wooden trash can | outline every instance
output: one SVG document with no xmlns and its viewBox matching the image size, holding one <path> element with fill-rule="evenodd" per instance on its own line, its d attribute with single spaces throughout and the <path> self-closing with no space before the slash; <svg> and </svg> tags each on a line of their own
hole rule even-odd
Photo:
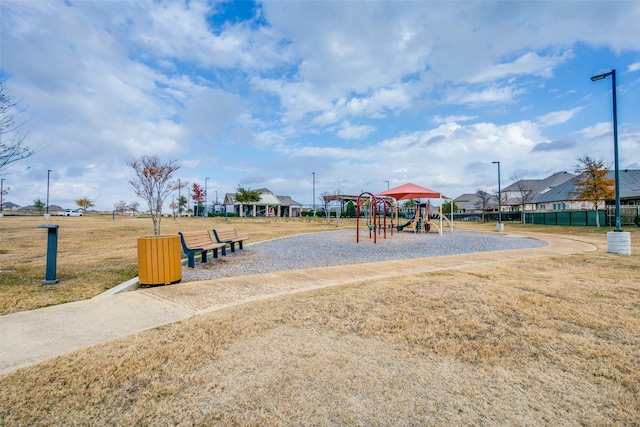
<svg viewBox="0 0 640 427">
<path fill-rule="evenodd" d="M 158 236 L 138 237 L 137 241 L 138 259 L 138 273 L 140 285 L 164 285 L 181 282 L 182 276 L 181 252 L 179 236 Z"/>
</svg>

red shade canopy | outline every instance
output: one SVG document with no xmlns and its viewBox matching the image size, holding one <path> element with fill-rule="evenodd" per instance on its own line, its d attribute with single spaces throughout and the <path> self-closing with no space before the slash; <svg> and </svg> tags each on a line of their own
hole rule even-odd
<svg viewBox="0 0 640 427">
<path fill-rule="evenodd" d="M 412 199 L 429 198 L 427 199 L 435 198 L 446 197 L 440 193 L 433 190 L 410 183 L 408 183 L 397 187 L 395 187 L 377 194 L 377 196 L 387 196 L 395 198 L 397 200 Z"/>
</svg>

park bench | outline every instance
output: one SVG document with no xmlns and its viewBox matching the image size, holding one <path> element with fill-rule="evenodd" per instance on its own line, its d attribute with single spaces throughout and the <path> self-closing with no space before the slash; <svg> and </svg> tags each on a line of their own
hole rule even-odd
<svg viewBox="0 0 640 427">
<path fill-rule="evenodd" d="M 183 252 L 188 256 L 188 267 L 193 268 L 195 267 L 195 254 L 200 251 L 201 255 L 201 260 L 203 263 L 207 262 L 207 251 L 212 250 L 215 259 L 218 255 L 218 249 L 222 249 L 222 256 L 226 255 L 226 243 L 218 243 L 212 240 L 210 233 L 206 230 L 202 231 L 182 232 L 177 233 L 180 235 Z"/>
<path fill-rule="evenodd" d="M 229 244 L 232 252 L 235 252 L 235 245 L 237 242 L 241 251 L 243 248 L 243 241 L 248 239 L 248 237 L 239 237 L 234 227 L 221 227 L 213 230 L 216 241 L 219 243 Z"/>
</svg>

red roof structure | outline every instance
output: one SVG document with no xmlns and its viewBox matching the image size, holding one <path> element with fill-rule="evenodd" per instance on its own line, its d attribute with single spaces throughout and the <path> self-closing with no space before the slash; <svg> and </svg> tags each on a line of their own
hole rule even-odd
<svg viewBox="0 0 640 427">
<path fill-rule="evenodd" d="M 387 196 L 395 198 L 396 200 L 413 199 L 419 199 L 424 198 L 428 199 L 437 198 L 446 198 L 444 195 L 431 189 L 419 186 L 412 183 L 408 183 L 397 187 L 395 187 L 377 194 L 377 196 Z"/>
</svg>

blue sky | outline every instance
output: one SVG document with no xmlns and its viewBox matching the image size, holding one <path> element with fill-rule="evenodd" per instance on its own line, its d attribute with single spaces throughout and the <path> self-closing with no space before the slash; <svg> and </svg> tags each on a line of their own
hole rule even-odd
<svg viewBox="0 0 640 427">
<path fill-rule="evenodd" d="M 133 176 L 126 159 L 152 154 L 182 165 L 175 178 L 207 186 L 209 202 L 240 185 L 254 189 L 265 187 L 308 205 L 312 204 L 314 171 L 316 199 L 322 192 L 378 192 L 410 181 L 452 196 L 497 188 L 497 167 L 491 162 L 500 160 L 503 187 L 516 178 L 542 178 L 558 171 L 574 172 L 577 156 L 589 155 L 613 165 L 611 79 L 591 83 L 590 76 L 617 69 L 620 168 L 640 169 L 640 1 L 482 1 L 306 2 L 52 1 L 1 1 L 0 76 L 20 105 L 29 109 L 21 116 L 29 120 L 23 127 L 31 144 L 43 147 L 36 155 L 0 172 L 11 192 L 4 199 L 24 206 L 46 198 L 47 172 L 51 168 L 50 203 L 73 209 L 77 199 L 88 196 L 99 210 L 112 210 L 116 201 L 138 201 L 127 181 Z"/>
</svg>

